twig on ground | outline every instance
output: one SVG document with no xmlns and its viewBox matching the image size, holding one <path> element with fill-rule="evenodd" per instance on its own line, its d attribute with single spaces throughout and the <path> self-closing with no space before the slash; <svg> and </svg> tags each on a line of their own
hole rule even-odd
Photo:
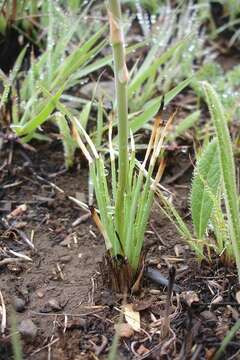
<svg viewBox="0 0 240 360">
<path fill-rule="evenodd" d="M 34 249 L 34 245 L 31 241 L 23 231 L 17 228 L 12 224 L 9 223 L 6 218 L 1 218 L 0 221 L 5 230 L 9 231 L 13 231 L 18 234 L 21 239 L 32 249 Z"/>
<path fill-rule="evenodd" d="M 72 223 L 72 227 L 75 227 L 86 221 L 91 218 L 91 212 L 89 211 L 88 213 L 84 214 L 78 218 Z"/>
<path fill-rule="evenodd" d="M 164 321 L 162 323 L 161 330 L 161 334 L 162 338 L 164 338 L 168 336 L 170 329 L 170 316 L 169 318 L 170 312 L 170 307 L 171 303 L 172 295 L 175 279 L 176 272 L 176 268 L 175 267 L 171 267 L 169 270 L 169 278 L 167 296 L 166 305 L 164 317 Z"/>
<path fill-rule="evenodd" d="M 93 341 L 89 340 L 89 342 L 93 345 L 94 349 L 96 355 L 98 356 L 104 351 L 107 346 L 108 342 L 107 338 L 103 335 L 101 335 L 102 339 L 102 342 L 100 346 L 97 346 Z"/>
<path fill-rule="evenodd" d="M 26 261 L 26 259 L 20 258 L 7 258 L 0 261 L 0 267 L 1 267 L 8 264 L 16 263 Z"/>
<path fill-rule="evenodd" d="M 0 293 L 1 309 L 1 313 L 2 317 L 1 324 L 1 334 L 4 334 L 6 329 L 6 309 L 3 296 L 1 291 L 0 289 Z"/>
<path fill-rule="evenodd" d="M 26 255 L 19 253 L 16 252 L 12 250 L 8 250 L 9 253 L 16 256 L 17 257 L 27 261 L 32 261 L 32 259 Z"/>
<path fill-rule="evenodd" d="M 161 236 L 154 225 L 153 224 L 151 221 L 150 226 L 151 228 L 158 239 L 161 243 L 162 245 L 167 246 L 167 245 L 164 240 L 163 240 Z"/>
<path fill-rule="evenodd" d="M 169 285 L 169 281 L 166 277 L 162 275 L 160 271 L 154 268 L 148 266 L 145 271 L 145 276 L 149 279 L 162 286 L 164 286 L 168 287 Z M 182 291 L 181 289 L 178 285 L 174 284 L 173 287 L 173 291 L 177 293 L 179 293 Z"/>
<path fill-rule="evenodd" d="M 36 350 L 29 355 L 31 357 L 32 357 L 43 350 L 47 348 L 49 348 L 49 346 L 51 346 L 60 340 L 58 339 L 60 338 L 57 338 L 55 339 L 49 343 L 42 347 Z"/>
</svg>

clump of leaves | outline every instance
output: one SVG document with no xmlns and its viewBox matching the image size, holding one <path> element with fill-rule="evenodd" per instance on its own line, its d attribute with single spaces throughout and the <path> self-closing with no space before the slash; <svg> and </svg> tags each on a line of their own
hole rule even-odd
<svg viewBox="0 0 240 360">
<path fill-rule="evenodd" d="M 125 288 L 129 289 L 133 284 L 137 275 L 141 269 L 141 259 L 144 236 L 150 213 L 155 191 L 164 170 L 164 162 L 161 161 L 156 175 L 154 181 L 152 178 L 154 169 L 162 149 L 163 140 L 172 121 L 172 116 L 164 127 L 160 127 L 161 119 L 158 117 L 155 122 L 143 163 L 137 167 L 136 162 L 135 146 L 133 136 L 131 136 L 131 149 L 128 154 L 128 172 L 126 178 L 126 186 L 122 196 L 121 208 L 118 203 L 118 195 L 120 184 L 120 180 L 116 166 L 115 152 L 113 148 L 111 137 L 112 128 L 110 123 L 109 131 L 110 174 L 106 176 L 108 172 L 102 155 L 98 153 L 94 145 L 76 118 L 72 118 L 74 126 L 74 136 L 89 162 L 90 175 L 93 182 L 98 206 L 99 216 L 97 210 L 92 210 L 94 219 L 102 234 L 105 240 L 106 248 L 113 259 L 117 260 L 121 263 L 120 259 L 124 259 L 126 275 L 123 280 L 119 274 L 122 269 L 114 264 L 115 271 L 117 275 L 114 286 L 116 290 L 121 291 Z M 83 139 L 89 144 L 89 150 L 87 150 L 84 144 Z M 149 165 L 147 169 L 147 162 Z"/>
<path fill-rule="evenodd" d="M 234 160 L 230 135 L 227 124 L 227 119 L 224 109 L 218 96 L 212 86 L 204 81 L 203 87 L 215 131 L 215 137 L 205 148 L 197 162 L 194 173 L 191 190 L 190 204 L 194 233 L 191 232 L 171 202 L 167 199 L 159 192 L 158 193 L 162 203 L 161 207 L 164 212 L 176 226 L 181 235 L 186 239 L 199 257 L 202 258 L 208 255 L 211 261 L 211 250 L 206 253 L 205 249 L 214 250 L 226 263 L 234 259 L 236 263 L 239 275 L 240 275 L 240 240 L 239 199 L 236 186 L 236 178 Z M 214 232 L 215 241 L 209 234 L 210 229 Z"/>
<path fill-rule="evenodd" d="M 73 125 L 73 134 L 75 139 L 88 161 L 91 179 L 93 183 L 99 210 L 91 209 L 95 221 L 104 238 L 108 254 L 107 263 L 109 268 L 111 286 L 116 290 L 123 292 L 132 288 L 142 268 L 142 251 L 144 236 L 150 213 L 155 191 L 164 170 L 164 161 L 161 161 L 154 179 L 152 179 L 154 170 L 162 150 L 162 145 L 168 129 L 173 119 L 173 115 L 169 120 L 166 125 L 162 126 L 161 117 L 156 118 L 143 163 L 136 167 L 135 143 L 132 132 L 129 133 L 128 122 L 128 71 L 126 66 L 122 32 L 121 27 L 121 13 L 119 0 L 109 0 L 110 37 L 113 50 L 116 97 L 116 108 L 114 112 L 117 123 L 118 136 L 116 150 L 112 140 L 112 121 L 109 125 L 109 144 L 110 170 L 107 177 L 107 164 L 102 154 L 98 152 L 95 146 L 78 119 L 69 115 Z M 132 141 L 129 149 L 128 141 L 129 135 Z M 66 111 L 61 107 L 63 114 L 68 115 Z M 118 160 L 116 163 L 116 154 L 118 154 Z M 102 113 L 101 106 L 98 110 Z M 88 143 L 88 149 L 84 143 Z"/>
<path fill-rule="evenodd" d="M 224 109 L 217 94 L 213 88 L 209 83 L 205 82 L 203 85 L 207 101 L 217 136 L 217 140 L 220 166 L 223 184 L 223 193 L 227 216 L 227 225 L 228 229 L 234 257 L 235 257 L 240 282 L 240 226 L 239 197 L 237 191 L 236 172 L 232 147 L 231 140 Z"/>
</svg>

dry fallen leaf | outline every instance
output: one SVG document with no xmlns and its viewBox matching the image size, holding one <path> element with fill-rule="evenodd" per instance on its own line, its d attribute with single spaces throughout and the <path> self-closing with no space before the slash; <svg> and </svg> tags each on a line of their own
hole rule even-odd
<svg viewBox="0 0 240 360">
<path fill-rule="evenodd" d="M 236 295 L 236 299 L 239 305 L 240 303 L 240 290 L 238 291 L 237 291 Z"/>
<path fill-rule="evenodd" d="M 195 303 L 199 302 L 199 298 L 196 292 L 192 291 L 184 291 L 186 292 L 182 292 L 181 296 L 184 301 L 185 299 L 185 301 L 189 307 L 193 304 L 191 303 Z"/>
<path fill-rule="evenodd" d="M 223 297 L 220 295 L 218 296 L 212 300 L 211 304 L 217 304 L 222 302 L 223 301 Z"/>
<path fill-rule="evenodd" d="M 176 244 L 174 247 L 174 251 L 176 256 L 178 257 L 184 253 L 183 247 L 179 244 Z"/>
<path fill-rule="evenodd" d="M 144 345 L 141 344 L 137 351 L 138 355 L 143 355 L 149 352 L 149 348 L 148 350 Z"/>
<path fill-rule="evenodd" d="M 116 331 L 119 336 L 120 337 L 124 337 L 129 338 L 134 335 L 134 331 L 132 327 L 133 326 L 131 326 L 127 323 L 121 323 L 119 324 L 115 324 L 114 328 L 115 328 Z"/>
<path fill-rule="evenodd" d="M 216 352 L 216 348 L 212 347 L 213 348 L 206 349 L 206 355 L 205 353 L 206 360 L 210 360 L 214 358 L 213 357 Z"/>
<path fill-rule="evenodd" d="M 128 324 L 136 331 L 140 331 L 141 327 L 140 326 L 140 315 L 138 311 L 134 311 L 133 308 L 133 304 L 127 304 L 123 306 L 123 310 L 124 312 L 125 318 Z"/>
<path fill-rule="evenodd" d="M 139 311 L 137 312 L 143 311 L 150 308 L 152 305 L 152 301 L 140 301 L 142 300 L 135 302 L 133 305 L 133 310 L 135 311 Z"/>
</svg>

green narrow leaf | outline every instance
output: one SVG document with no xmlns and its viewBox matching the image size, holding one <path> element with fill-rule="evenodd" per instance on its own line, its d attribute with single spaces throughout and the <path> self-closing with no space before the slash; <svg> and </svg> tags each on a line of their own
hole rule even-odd
<svg viewBox="0 0 240 360">
<path fill-rule="evenodd" d="M 89 118 L 91 108 L 92 104 L 92 103 L 90 100 L 84 107 L 80 115 L 80 119 L 79 119 L 82 126 L 86 131 L 86 129 Z"/>
<path fill-rule="evenodd" d="M 21 128 L 19 128 L 15 127 L 15 130 L 18 135 L 25 135 L 33 131 L 47 120 L 48 117 L 52 112 L 55 109 L 57 102 L 61 96 L 64 89 L 63 85 L 57 92 L 54 96 L 51 97 L 43 108 L 38 115 L 29 121 Z"/>
<path fill-rule="evenodd" d="M 67 121 L 62 113 L 58 112 L 56 114 L 56 122 L 59 128 L 60 133 L 61 135 L 61 139 L 63 144 L 65 160 L 65 165 L 67 169 L 71 167 L 73 165 L 75 149 L 76 149 L 76 145 L 71 134 L 70 128 L 69 127 Z"/>
<path fill-rule="evenodd" d="M 28 45 L 26 45 L 23 49 L 18 56 L 16 61 L 15 62 L 12 72 L 10 74 L 10 80 L 12 84 L 16 77 L 16 76 L 20 69 L 25 55 L 26 53 L 26 51 L 28 47 Z"/>
<path fill-rule="evenodd" d="M 213 360 L 217 360 L 224 357 L 221 357 L 225 354 L 223 354 L 229 344 L 239 330 L 240 328 L 240 319 L 236 321 L 236 322 L 228 332 L 226 336 L 224 338 L 219 349 L 218 350 L 215 354 L 213 358 Z"/>
<path fill-rule="evenodd" d="M 133 118 L 129 123 L 130 128 L 133 133 L 134 133 L 138 130 L 143 126 L 151 119 L 156 115 L 159 109 L 161 102 L 161 97 L 157 97 L 157 98 L 151 100 L 145 105 L 143 113 Z M 182 91 L 185 87 L 189 85 L 193 78 L 194 77 L 189 77 L 191 78 L 186 79 L 178 84 L 178 85 L 169 91 L 165 96 L 165 105 L 166 105 Z"/>
<path fill-rule="evenodd" d="M 3 105 L 7 102 L 9 93 L 11 88 L 11 84 L 9 79 L 8 78 L 3 72 L 0 68 L 0 80 L 4 81 L 3 82 L 3 91 L 1 95 L 0 105 L 0 109 L 1 109 Z"/>
<path fill-rule="evenodd" d="M 89 65 L 88 65 L 76 72 L 76 78 L 79 79 L 86 76 L 95 71 L 100 69 L 105 66 L 112 64 L 113 59 L 112 54 L 107 56 L 106 56 L 103 58 L 98 59 L 94 62 Z M 139 48 L 143 47 L 146 43 L 145 42 L 141 42 L 143 43 L 135 44 L 125 49 L 126 51 L 126 55 L 131 53 L 135 51 Z"/>
<path fill-rule="evenodd" d="M 105 40 L 99 41 L 100 38 L 103 34 L 106 28 L 105 26 L 95 34 L 86 42 L 75 49 L 65 60 L 63 64 L 59 66 L 55 75 L 55 78 L 51 85 L 51 90 L 64 81 L 85 62 L 89 61 L 97 52 L 101 50 L 105 43 Z"/>
<path fill-rule="evenodd" d="M 166 51 L 149 66 L 145 68 L 143 66 L 143 70 L 139 69 L 136 76 L 134 78 L 129 85 L 128 90 L 128 94 L 129 98 L 137 91 L 138 91 L 146 79 L 155 74 L 161 65 L 167 61 L 170 57 L 174 55 L 175 51 L 177 51 L 186 41 L 186 39 L 182 39 L 179 43 L 175 44 L 170 48 Z"/>
<path fill-rule="evenodd" d="M 213 208 L 213 202 L 211 197 L 209 191 L 216 196 L 220 180 L 220 170 L 219 157 L 217 143 L 217 139 L 215 139 L 209 143 L 205 150 L 203 152 L 196 166 L 193 179 L 191 193 L 191 207 L 192 219 L 195 233 L 198 239 L 204 238 L 205 233 Z"/>
</svg>

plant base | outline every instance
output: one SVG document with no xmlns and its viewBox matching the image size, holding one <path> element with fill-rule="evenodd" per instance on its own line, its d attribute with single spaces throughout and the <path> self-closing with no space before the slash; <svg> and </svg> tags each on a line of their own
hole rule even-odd
<svg viewBox="0 0 240 360">
<path fill-rule="evenodd" d="M 135 275 L 132 269 L 127 260 L 123 256 L 119 255 L 117 257 L 113 257 L 107 252 L 104 257 L 102 262 L 100 265 L 100 269 L 104 285 L 113 291 L 117 293 L 125 294 L 131 292 L 135 292 L 139 291 L 142 277 L 144 269 L 144 259 L 143 255 L 140 264 L 140 269 Z"/>
</svg>

